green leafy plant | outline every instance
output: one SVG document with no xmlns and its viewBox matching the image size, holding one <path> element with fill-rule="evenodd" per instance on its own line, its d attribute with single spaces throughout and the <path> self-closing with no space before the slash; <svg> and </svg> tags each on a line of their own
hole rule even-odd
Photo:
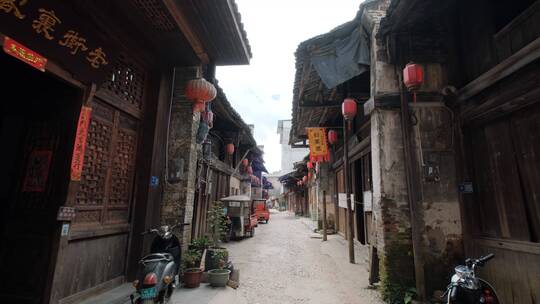
<svg viewBox="0 0 540 304">
<path fill-rule="evenodd" d="M 201 260 L 201 254 L 199 250 L 195 249 L 189 249 L 184 255 L 182 259 L 182 261 L 184 269 L 193 268 L 199 267 Z"/>
<path fill-rule="evenodd" d="M 224 215 L 224 208 L 222 202 L 216 201 L 211 207 L 208 211 L 208 216 L 207 220 L 210 231 L 214 245 L 217 246 L 222 236 L 224 236 L 226 231 L 226 221 Z"/>
<path fill-rule="evenodd" d="M 404 302 L 404 304 L 411 304 L 413 300 L 416 295 L 416 289 L 414 288 L 409 288 L 405 291 L 405 295 L 403 300 Z"/>
<path fill-rule="evenodd" d="M 197 238 L 193 240 L 192 240 L 191 244 L 193 248 L 198 250 L 201 252 L 205 249 L 209 248 L 212 244 L 212 243 L 208 237 L 204 236 L 203 237 Z"/>
<path fill-rule="evenodd" d="M 224 268 L 227 261 L 228 255 L 228 254 L 227 250 L 219 250 L 213 252 L 213 257 L 217 262 L 219 269 L 223 269 Z"/>
</svg>

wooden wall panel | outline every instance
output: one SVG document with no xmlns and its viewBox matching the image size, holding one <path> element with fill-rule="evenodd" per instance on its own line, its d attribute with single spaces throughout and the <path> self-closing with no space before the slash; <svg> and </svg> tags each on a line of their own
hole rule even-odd
<svg viewBox="0 0 540 304">
<path fill-rule="evenodd" d="M 70 241 L 67 247 L 61 267 L 59 268 L 62 285 L 55 288 L 59 299 L 85 290 L 106 282 L 123 276 L 125 271 L 125 254 L 127 247 L 128 234 L 120 234 L 100 238 Z"/>
<path fill-rule="evenodd" d="M 493 253 L 495 254 L 495 258 L 479 271 L 479 275 L 493 285 L 497 291 L 502 303 L 536 304 L 540 303 L 540 269 L 540 245 L 527 246 L 522 242 L 503 242 L 494 240 L 480 239 L 475 239 L 473 242 L 473 250 L 468 255 L 473 257 L 477 257 Z"/>
</svg>

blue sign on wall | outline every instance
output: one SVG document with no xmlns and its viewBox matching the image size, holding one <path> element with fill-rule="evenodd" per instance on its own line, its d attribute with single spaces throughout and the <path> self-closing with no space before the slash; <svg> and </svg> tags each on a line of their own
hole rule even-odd
<svg viewBox="0 0 540 304">
<path fill-rule="evenodd" d="M 150 183 L 151 187 L 155 188 L 156 187 L 159 185 L 159 178 L 156 176 L 151 176 Z"/>
</svg>

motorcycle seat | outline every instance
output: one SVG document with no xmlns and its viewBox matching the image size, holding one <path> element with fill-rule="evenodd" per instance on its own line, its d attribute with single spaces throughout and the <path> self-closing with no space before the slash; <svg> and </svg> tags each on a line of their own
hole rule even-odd
<svg viewBox="0 0 540 304">
<path fill-rule="evenodd" d="M 152 263 L 164 261 L 168 261 L 168 262 L 173 260 L 173 256 L 171 254 L 167 253 L 153 253 L 146 256 L 141 259 L 140 263 L 146 264 L 147 263 Z"/>
</svg>

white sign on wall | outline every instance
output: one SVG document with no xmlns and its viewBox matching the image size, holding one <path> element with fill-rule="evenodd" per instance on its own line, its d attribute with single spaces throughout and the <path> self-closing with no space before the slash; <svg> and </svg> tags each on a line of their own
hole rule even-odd
<svg viewBox="0 0 540 304">
<path fill-rule="evenodd" d="M 370 191 L 365 191 L 364 190 L 363 195 L 364 211 L 367 212 L 365 211 L 369 212 L 372 211 L 372 192 Z"/>
<path fill-rule="evenodd" d="M 339 193 L 338 196 L 338 206 L 346 209 L 347 207 L 346 193 Z M 353 211 L 354 209 L 354 194 L 351 194 L 351 207 Z"/>
</svg>

